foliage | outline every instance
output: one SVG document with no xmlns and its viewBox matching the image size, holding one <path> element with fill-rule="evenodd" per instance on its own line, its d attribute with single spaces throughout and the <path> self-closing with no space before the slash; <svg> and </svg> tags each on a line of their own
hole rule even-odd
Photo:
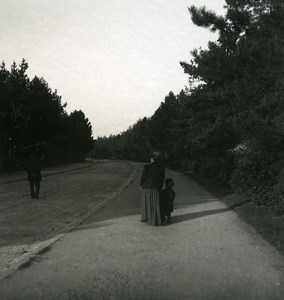
<svg viewBox="0 0 284 300">
<path fill-rule="evenodd" d="M 282 151 L 280 146 L 283 142 L 283 114 L 284 110 L 283 93 L 283 47 L 284 43 L 283 34 L 283 8 L 278 1 L 227 1 L 227 12 L 225 17 L 219 17 L 203 9 L 191 8 L 192 18 L 196 24 L 214 30 L 219 30 L 219 40 L 214 43 L 209 43 L 207 50 L 192 50 L 193 60 L 189 63 L 181 63 L 184 70 L 190 77 L 190 83 L 202 82 L 192 92 L 190 109 L 193 115 L 190 136 L 193 148 L 195 152 L 193 156 L 198 160 L 202 172 L 220 179 L 225 168 L 225 180 L 232 178 L 231 182 L 235 189 L 248 197 L 253 199 L 256 204 L 273 204 L 275 200 L 275 191 L 277 185 L 278 194 L 283 192 L 279 191 L 280 187 L 277 183 L 281 167 L 280 159 Z M 242 142 L 250 140 L 249 147 L 240 155 L 229 155 L 225 155 Z"/>
<path fill-rule="evenodd" d="M 237 166 L 234 171 L 230 182 L 236 191 L 248 198 L 252 199 L 257 205 L 265 205 L 269 204 L 273 201 L 273 197 L 275 186 L 276 186 L 280 170 L 279 167 L 279 154 L 277 148 L 278 141 L 277 141 L 272 138 L 270 141 L 259 140 L 255 139 L 248 144 L 245 152 L 237 159 Z"/>
<path fill-rule="evenodd" d="M 92 130 L 90 124 L 82 112 L 74 112 L 68 115 L 65 110 L 66 104 L 61 104 L 61 99 L 56 90 L 52 91 L 47 82 L 42 78 L 34 77 L 31 81 L 26 74 L 28 67 L 27 61 L 23 60 L 18 67 L 14 61 L 9 71 L 3 62 L 0 69 L 0 157 L 2 168 L 6 169 L 10 169 L 17 164 L 23 164 L 23 160 L 28 156 L 28 153 L 38 147 L 42 148 L 43 153 L 46 157 L 46 161 L 52 162 L 82 159 L 86 153 L 92 148 Z"/>
</svg>

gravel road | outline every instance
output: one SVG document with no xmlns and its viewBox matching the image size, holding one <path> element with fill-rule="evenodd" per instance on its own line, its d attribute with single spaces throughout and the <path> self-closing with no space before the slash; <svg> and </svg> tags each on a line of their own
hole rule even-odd
<svg viewBox="0 0 284 300">
<path fill-rule="evenodd" d="M 40 200 L 31 199 L 29 191 L 29 186 L 25 172 L 18 172 L 0 176 L 0 279 L 30 257 L 35 252 L 58 239 L 58 237 L 67 232 L 79 223 L 91 213 L 95 211 L 113 197 L 118 194 L 128 180 L 132 178 L 134 166 L 127 162 L 98 161 L 94 162 L 86 162 L 57 167 L 43 170 L 43 178 L 41 186 Z"/>
<path fill-rule="evenodd" d="M 167 176 L 174 177 L 176 194 L 175 209 L 172 225 L 155 227 L 140 222 L 140 202 L 139 177 L 105 207 L 94 214 L 42 253 L 34 257 L 32 261 L 0 282 L 0 291 L 1 299 L 206 299 L 284 299 L 283 258 L 272 246 L 265 241 L 248 225 L 241 220 L 234 211 L 185 176 L 177 172 L 167 170 Z M 87 198 L 97 193 L 95 181 L 89 180 L 82 186 L 73 187 L 75 181 L 83 176 L 86 171 L 82 170 L 76 173 L 74 180 L 67 181 L 58 202 L 59 206 L 62 197 L 67 198 L 72 195 L 77 200 Z M 141 171 L 141 165 L 137 164 L 134 166 Z M 112 176 L 117 176 L 118 168 Z M 111 186 L 110 177 L 107 183 Z M 102 180 L 99 185 L 105 185 Z"/>
</svg>

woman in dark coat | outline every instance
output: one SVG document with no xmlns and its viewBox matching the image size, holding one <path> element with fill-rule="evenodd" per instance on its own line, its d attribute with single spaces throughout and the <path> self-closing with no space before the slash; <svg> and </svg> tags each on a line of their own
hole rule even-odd
<svg viewBox="0 0 284 300">
<path fill-rule="evenodd" d="M 151 163 L 144 166 L 141 178 L 140 184 L 140 188 L 142 191 L 141 219 L 142 222 L 146 222 L 152 225 L 157 225 L 155 226 L 161 225 L 160 202 L 160 195 L 164 180 L 165 176 L 165 169 L 162 164 L 158 157 L 158 153 L 154 152 L 151 156 Z"/>
</svg>

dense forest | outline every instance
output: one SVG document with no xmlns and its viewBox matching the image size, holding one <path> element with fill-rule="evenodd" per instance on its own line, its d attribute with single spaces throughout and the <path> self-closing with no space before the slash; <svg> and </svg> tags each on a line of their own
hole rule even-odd
<svg viewBox="0 0 284 300">
<path fill-rule="evenodd" d="M 229 183 L 235 190 L 259 205 L 271 205 L 280 213 L 284 213 L 284 137 L 283 133 L 284 115 L 284 63 L 284 13 L 283 2 L 278 0 L 226 0 L 226 12 L 224 16 L 219 16 L 203 7 L 190 6 L 189 10 L 193 23 L 218 34 L 218 41 L 208 43 L 208 49 L 195 49 L 191 51 L 192 59 L 188 62 L 181 62 L 181 66 L 189 78 L 189 87 L 176 95 L 170 92 L 151 117 L 138 120 L 135 124 L 122 133 L 108 137 L 98 137 L 91 155 L 96 158 L 113 158 L 145 161 L 148 151 L 159 150 L 168 164 L 189 169 L 224 183 Z"/>
<path fill-rule="evenodd" d="M 15 61 L 8 70 L 3 61 L 0 67 L 0 156 L 1 170 L 10 170 L 23 167 L 29 154 L 35 150 L 40 153 L 43 158 L 43 162 L 48 165 L 82 160 L 93 147 L 92 126 L 82 111 L 73 111 L 70 115 L 65 111 L 66 105 L 61 103 L 61 99 L 56 90 L 52 91 L 47 82 L 42 78 L 34 77 L 31 81 L 27 75 L 28 63 L 24 59 L 18 66 Z"/>
</svg>

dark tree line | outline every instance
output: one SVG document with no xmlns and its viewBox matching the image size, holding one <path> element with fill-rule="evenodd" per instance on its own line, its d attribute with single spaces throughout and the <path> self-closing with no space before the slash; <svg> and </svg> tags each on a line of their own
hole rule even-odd
<svg viewBox="0 0 284 300">
<path fill-rule="evenodd" d="M 31 81 L 26 73 L 28 65 L 24 59 L 19 66 L 14 62 L 9 70 L 6 67 L 4 61 L 0 67 L 0 156 L 1 168 L 5 170 L 11 169 L 22 164 L 29 154 L 36 149 L 41 151 L 45 158 L 45 163 L 50 164 L 82 160 L 85 156 L 87 152 L 93 148 L 92 128 L 90 123 L 82 111 L 74 111 L 69 116 L 65 110 L 66 104 L 61 104 L 61 99 L 56 90 L 52 91 L 47 82 L 42 78 L 34 77 Z"/>
<path fill-rule="evenodd" d="M 230 184 L 238 191 L 258 204 L 272 205 L 280 212 L 284 212 L 284 145 L 283 141 L 284 109 L 284 13 L 283 2 L 279 0 L 226 0 L 226 16 L 219 16 L 205 8 L 190 7 L 189 11 L 193 22 L 197 25 L 219 33 L 217 42 L 209 42 L 208 49 L 193 49 L 191 62 L 181 62 L 182 67 L 189 78 L 189 89 L 174 95 L 171 91 L 151 117 L 142 119 L 119 135 L 98 138 L 93 151 L 94 157 L 112 157 L 126 159 L 145 160 L 146 153 L 152 149 L 159 149 L 168 162 L 174 162 L 180 166 L 189 167 L 202 174 Z"/>
</svg>

